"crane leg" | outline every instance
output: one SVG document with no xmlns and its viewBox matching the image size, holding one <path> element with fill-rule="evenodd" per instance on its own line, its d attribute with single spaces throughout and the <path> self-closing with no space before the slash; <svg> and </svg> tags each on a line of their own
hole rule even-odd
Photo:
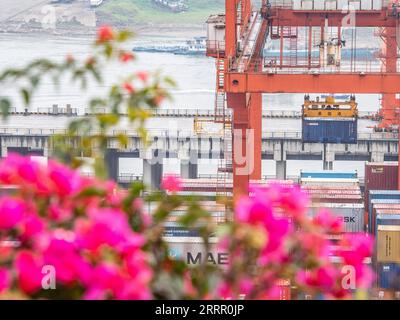
<svg viewBox="0 0 400 320">
<path fill-rule="evenodd" d="M 250 177 L 252 170 L 252 164 L 253 160 L 251 154 L 252 144 L 249 138 L 249 109 L 247 108 L 249 95 L 245 93 L 227 93 L 227 104 L 229 108 L 232 108 L 233 112 L 233 122 L 232 129 L 233 133 L 232 156 L 233 184 L 233 193 L 234 201 L 236 201 L 240 196 L 248 194 L 248 188 Z"/>
<path fill-rule="evenodd" d="M 254 168 L 250 176 L 250 180 L 261 180 L 262 176 L 262 94 L 258 93 L 250 93 L 249 110 L 249 128 L 254 131 Z"/>
</svg>

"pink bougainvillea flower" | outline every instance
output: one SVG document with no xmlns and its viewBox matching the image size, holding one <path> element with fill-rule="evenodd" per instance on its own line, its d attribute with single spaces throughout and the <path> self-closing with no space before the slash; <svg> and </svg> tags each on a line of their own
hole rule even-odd
<svg viewBox="0 0 400 320">
<path fill-rule="evenodd" d="M 21 239 L 22 241 L 26 241 L 44 232 L 46 228 L 46 222 L 36 214 L 28 214 L 21 224 Z"/>
<path fill-rule="evenodd" d="M 11 153 L 2 162 L 0 173 L 0 180 L 5 184 L 35 183 L 39 179 L 41 178 L 40 173 L 40 168 L 37 162 L 32 161 L 28 158 L 23 157 L 17 154 Z"/>
<path fill-rule="evenodd" d="M 182 190 L 182 182 L 180 178 L 176 176 L 172 175 L 167 175 L 163 177 L 161 184 L 162 189 L 169 192 L 178 192 Z"/>
<path fill-rule="evenodd" d="M 234 295 L 234 293 L 229 283 L 225 282 L 220 282 L 217 288 L 217 293 L 218 297 L 220 297 L 225 300 L 230 300 L 235 298 Z"/>
<path fill-rule="evenodd" d="M 330 241 L 325 238 L 324 234 L 321 234 L 309 232 L 298 232 L 297 236 L 299 243 L 304 251 L 314 255 L 318 258 L 323 261 L 327 260 L 331 254 Z"/>
<path fill-rule="evenodd" d="M 102 300 L 111 298 L 115 298 L 116 293 L 122 290 L 124 285 L 124 280 L 121 274 L 119 269 L 116 265 L 109 263 L 102 262 L 98 265 L 92 270 L 90 282 L 87 287 L 87 290 L 85 294 L 85 299 L 90 300 Z"/>
<path fill-rule="evenodd" d="M 342 249 L 339 254 L 343 258 L 345 263 L 353 266 L 363 264 L 365 258 L 371 257 L 373 249 L 374 242 L 373 241 L 373 237 L 362 234 L 345 234 L 339 244 Z"/>
<path fill-rule="evenodd" d="M 66 57 L 66 61 L 68 64 L 72 64 L 75 60 L 72 54 L 67 54 Z"/>
<path fill-rule="evenodd" d="M 100 44 L 101 43 L 109 42 L 114 39 L 115 35 L 114 31 L 112 27 L 107 25 L 106 25 L 99 27 L 97 34 L 97 40 Z"/>
<path fill-rule="evenodd" d="M 287 235 L 291 232 L 291 226 L 289 220 L 284 218 L 271 219 L 267 228 L 268 240 L 266 245 L 262 251 L 259 261 L 260 265 L 264 265 L 270 263 L 275 263 L 279 264 L 287 256 L 287 252 L 285 250 L 285 243 Z"/>
<path fill-rule="evenodd" d="M 340 218 L 333 216 L 328 210 L 324 209 L 323 209 L 318 212 L 318 213 L 313 219 L 313 223 L 321 227 L 327 231 L 329 233 L 339 233 L 343 231 L 343 223 L 341 219 L 340 221 Z"/>
<path fill-rule="evenodd" d="M 0 268 L 0 293 L 4 292 L 5 291 L 9 288 L 11 279 L 9 271 L 5 268 Z"/>
<path fill-rule="evenodd" d="M 49 161 L 47 169 L 49 179 L 51 184 L 52 184 L 52 188 L 58 195 L 63 196 L 71 195 L 77 193 L 81 188 L 81 180 L 80 176 L 78 172 L 73 170 L 66 166 L 61 164 L 54 161 Z"/>
<path fill-rule="evenodd" d="M 282 192 L 281 201 L 281 205 L 284 210 L 296 219 L 300 220 L 304 218 L 307 211 L 307 206 L 309 202 L 309 199 L 307 194 L 301 190 L 299 186 L 294 186 L 289 188 L 285 188 L 284 192 Z"/>
<path fill-rule="evenodd" d="M 339 243 L 339 250 L 337 250 L 339 256 L 343 258 L 344 264 L 351 266 L 355 269 L 354 270 L 358 287 L 363 288 L 368 288 L 374 279 L 374 275 L 371 270 L 368 266 L 364 264 L 365 259 L 372 256 L 373 250 L 373 246 L 374 244 L 373 237 L 362 234 L 345 234 Z"/>
<path fill-rule="evenodd" d="M 236 220 L 240 222 L 248 223 L 254 225 L 262 224 L 263 225 L 267 225 L 272 218 L 273 209 L 271 203 L 262 198 L 258 197 L 253 199 L 248 197 L 243 197 L 238 200 L 236 204 L 235 211 Z"/>
<path fill-rule="evenodd" d="M 129 82 L 125 82 L 123 85 L 124 90 L 130 94 L 134 93 L 135 91 L 135 90 L 134 86 L 130 83 Z"/>
<path fill-rule="evenodd" d="M 149 76 L 148 72 L 144 71 L 140 71 L 136 73 L 137 76 L 139 80 L 140 80 L 144 83 L 146 83 L 148 80 Z"/>
<path fill-rule="evenodd" d="M 42 286 L 42 280 L 43 278 L 42 269 L 44 265 L 43 260 L 39 257 L 35 255 L 30 251 L 26 250 L 20 250 L 15 259 L 15 263 L 14 265 L 18 275 L 18 281 L 20 289 L 27 294 L 32 294 L 40 290 Z"/>
<path fill-rule="evenodd" d="M 54 267 L 56 271 L 56 277 L 57 281 L 66 284 L 70 284 L 76 281 L 80 281 L 86 284 L 89 280 L 91 269 L 89 263 L 85 261 L 73 243 L 62 239 L 53 238 L 48 247 L 43 253 L 43 257 L 45 265 L 50 265 Z"/>
<path fill-rule="evenodd" d="M 158 95 L 157 96 L 153 98 L 153 102 L 155 106 L 160 106 L 165 99 L 166 97 L 163 95 L 160 94 Z"/>
<path fill-rule="evenodd" d="M 121 52 L 120 56 L 119 57 L 120 61 L 126 63 L 130 61 L 134 60 L 134 55 L 130 52 Z"/>
<path fill-rule="evenodd" d="M 328 266 L 323 266 L 311 271 L 299 271 L 296 276 L 297 283 L 303 286 L 308 286 L 312 288 L 326 291 L 330 291 L 334 286 L 340 278 L 340 272 L 331 265 L 326 265 Z"/>
<path fill-rule="evenodd" d="M 140 248 L 144 243 L 144 239 L 141 235 L 134 233 L 130 227 L 127 217 L 123 212 L 117 209 L 105 208 L 90 208 L 88 214 L 91 220 L 77 220 L 75 229 L 77 237 L 77 242 L 79 246 L 94 252 L 97 252 L 102 246 L 107 245 L 117 250 L 123 250 L 127 247 L 135 246 Z"/>
<path fill-rule="evenodd" d="M 14 198 L 5 196 L 0 198 L 0 229 L 11 229 L 15 227 L 19 223 L 22 221 L 27 211 L 27 207 L 24 201 Z"/>
<path fill-rule="evenodd" d="M 49 205 L 48 212 L 48 217 L 52 220 L 58 222 L 63 222 L 67 221 L 72 218 L 73 214 L 72 209 L 67 206 L 64 204 L 62 205 L 58 203 L 52 203 Z"/>
</svg>

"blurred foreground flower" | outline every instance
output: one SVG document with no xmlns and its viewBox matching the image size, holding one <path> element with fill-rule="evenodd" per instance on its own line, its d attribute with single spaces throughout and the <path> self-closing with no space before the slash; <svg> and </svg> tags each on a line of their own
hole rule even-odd
<svg viewBox="0 0 400 320">
<path fill-rule="evenodd" d="M 161 184 L 162 189 L 169 192 L 178 192 L 182 190 L 182 184 L 181 180 L 177 176 L 171 175 L 165 175 L 167 176 L 163 177 Z"/>
</svg>

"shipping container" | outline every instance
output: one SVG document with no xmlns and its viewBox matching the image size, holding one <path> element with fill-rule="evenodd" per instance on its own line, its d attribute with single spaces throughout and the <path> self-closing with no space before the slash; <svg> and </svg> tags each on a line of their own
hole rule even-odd
<svg viewBox="0 0 400 320">
<path fill-rule="evenodd" d="M 376 217 L 379 215 L 400 215 L 400 209 L 395 210 L 391 209 L 377 209 L 373 208 L 373 212 L 371 224 L 371 229 L 373 234 L 375 235 L 376 231 Z"/>
<path fill-rule="evenodd" d="M 400 263 L 400 215 L 378 215 L 376 219 L 377 236 L 376 239 L 377 244 L 376 247 L 376 259 L 378 263 Z"/>
<path fill-rule="evenodd" d="M 357 131 L 357 118 L 303 118 L 302 123 L 302 139 L 304 143 L 333 143 L 356 144 L 358 132 Z"/>
<path fill-rule="evenodd" d="M 316 186 L 308 185 L 310 186 L 305 185 L 301 187 L 308 192 L 313 193 L 323 193 L 327 192 L 334 193 L 338 193 L 353 194 L 362 195 L 361 190 L 359 186 L 323 186 L 325 185 Z"/>
<path fill-rule="evenodd" d="M 200 233 L 198 228 L 187 228 L 179 226 L 173 226 L 167 225 L 164 227 L 164 231 L 163 236 L 166 237 L 200 237 Z"/>
<path fill-rule="evenodd" d="M 328 178 L 330 179 L 324 178 L 301 178 L 300 181 L 301 186 L 307 186 L 305 187 L 314 186 L 336 187 L 359 187 L 359 180 L 357 179 L 346 179 Z"/>
<path fill-rule="evenodd" d="M 377 288 L 376 293 L 376 294 L 371 295 L 378 300 L 400 300 L 400 292 L 388 289 L 381 288 Z"/>
<path fill-rule="evenodd" d="M 349 188 L 345 187 L 339 187 L 319 188 L 311 188 L 308 186 L 303 186 L 302 189 L 309 194 L 332 194 L 345 195 L 362 196 L 362 193 L 359 187 L 354 187 Z"/>
<path fill-rule="evenodd" d="M 365 207 L 368 208 L 369 198 L 369 192 L 372 190 L 398 190 L 398 162 L 378 162 L 380 163 L 367 162 L 365 165 Z"/>
<path fill-rule="evenodd" d="M 387 289 L 391 290 L 400 291 L 400 264 L 396 263 L 378 263 L 377 268 L 377 278 L 378 286 L 383 289 Z"/>
<path fill-rule="evenodd" d="M 179 238 L 171 237 L 163 237 L 169 248 L 169 253 L 170 257 L 177 260 L 181 260 L 190 265 L 197 265 L 205 261 L 211 264 L 222 266 L 227 265 L 229 256 L 228 252 L 223 250 L 218 247 L 217 242 L 217 238 L 209 238 L 210 247 L 207 252 L 204 244 L 203 239 L 198 237 Z"/>
<path fill-rule="evenodd" d="M 344 232 L 353 233 L 364 232 L 364 208 L 363 204 L 354 204 L 342 203 L 344 204 L 336 203 L 324 203 L 317 206 L 313 205 L 309 207 L 308 216 L 313 217 L 322 209 L 328 209 L 332 214 L 338 218 L 343 221 L 344 228 Z"/>
<path fill-rule="evenodd" d="M 361 204 L 364 208 L 363 200 L 361 195 L 348 195 L 350 196 L 339 194 L 329 194 L 325 195 L 321 194 L 311 194 L 313 195 L 309 195 L 311 199 L 311 202 L 315 204 L 322 203 L 346 203 L 350 204 L 354 203 Z"/>
<path fill-rule="evenodd" d="M 306 172 L 301 171 L 300 176 L 302 178 L 326 178 L 341 179 L 357 179 L 358 175 L 357 176 L 357 172 L 336 172 L 330 171 L 312 172 L 304 171 Z"/>
<path fill-rule="evenodd" d="M 368 213 L 366 224 L 368 225 L 368 231 L 369 233 L 373 233 L 372 226 L 372 213 L 373 215 L 372 206 L 374 204 L 395 204 L 400 203 L 400 191 L 390 190 L 370 190 L 369 193 L 369 198 L 368 205 L 366 209 Z"/>
</svg>

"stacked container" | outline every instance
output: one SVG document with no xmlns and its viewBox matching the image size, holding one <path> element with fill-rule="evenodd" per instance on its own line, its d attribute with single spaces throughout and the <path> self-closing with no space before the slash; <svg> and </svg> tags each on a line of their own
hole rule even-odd
<svg viewBox="0 0 400 320">
<path fill-rule="evenodd" d="M 368 233 L 375 234 L 374 226 L 376 225 L 375 222 L 374 209 L 376 210 L 375 206 L 384 204 L 389 206 L 392 205 L 396 205 L 400 204 L 400 191 L 390 190 L 370 190 L 368 194 L 368 203 L 366 209 L 368 212 L 368 220 L 367 224 L 368 228 Z"/>
<path fill-rule="evenodd" d="M 182 206 L 173 211 L 167 218 L 164 225 L 165 226 L 164 237 L 200 237 L 199 228 L 206 223 L 211 224 L 217 225 L 225 223 L 226 221 L 227 214 L 225 205 L 220 204 L 213 201 L 204 201 L 200 203 L 202 208 L 211 214 L 211 218 L 203 221 L 199 221 L 197 226 L 192 228 L 187 228 L 183 226 L 180 222 L 181 217 L 187 212 L 188 208 L 187 206 Z"/>
<path fill-rule="evenodd" d="M 376 269 L 377 273 L 378 287 L 385 291 L 400 292 L 400 214 L 378 214 L 376 218 Z"/>
<path fill-rule="evenodd" d="M 364 231 L 364 207 L 362 195 L 360 188 L 357 172 L 340 172 L 324 171 L 322 172 L 301 172 L 300 183 L 303 190 L 308 193 L 311 200 L 309 211 L 309 216 L 314 217 L 322 208 L 326 208 L 341 220 L 343 221 L 344 227 L 344 232 L 354 233 Z"/>
<path fill-rule="evenodd" d="M 324 118 L 303 118 L 302 125 L 302 140 L 306 143 L 324 143 L 347 144 L 356 144 L 358 131 L 357 127 L 357 118 L 330 118 L 332 119 Z"/>
<path fill-rule="evenodd" d="M 350 100 L 344 101 L 336 101 L 335 96 L 329 95 L 321 100 L 318 96 L 316 100 L 312 100 L 306 94 L 302 108 L 302 141 L 305 143 L 335 143 L 356 144 L 358 132 L 358 105 L 355 100 L 355 96 L 351 96 Z M 324 65 L 333 65 L 340 64 L 340 57 L 341 43 L 331 40 L 323 42 L 327 45 L 320 48 L 321 63 Z"/>
<path fill-rule="evenodd" d="M 365 166 L 365 207 L 368 211 L 369 197 L 369 190 L 398 190 L 398 162 L 387 162 L 375 163 L 367 162 Z M 366 222 L 368 225 L 368 219 L 366 214 Z"/>
</svg>

